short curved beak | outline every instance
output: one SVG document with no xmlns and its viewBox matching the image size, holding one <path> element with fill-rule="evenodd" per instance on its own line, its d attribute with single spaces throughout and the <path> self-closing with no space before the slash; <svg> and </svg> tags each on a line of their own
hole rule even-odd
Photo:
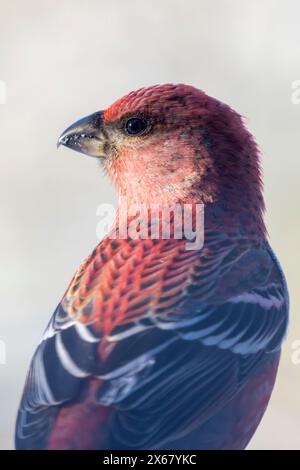
<svg viewBox="0 0 300 470">
<path fill-rule="evenodd" d="M 62 145 L 84 154 L 95 157 L 104 157 L 105 155 L 104 149 L 105 145 L 105 137 L 102 130 L 102 121 L 103 111 L 99 111 L 83 118 L 68 127 L 60 136 L 57 143 L 57 147 Z"/>
</svg>

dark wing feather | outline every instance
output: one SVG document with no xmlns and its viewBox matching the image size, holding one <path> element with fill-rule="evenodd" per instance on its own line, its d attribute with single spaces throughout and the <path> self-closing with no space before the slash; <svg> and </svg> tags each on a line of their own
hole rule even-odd
<svg viewBox="0 0 300 470">
<path fill-rule="evenodd" d="M 141 301 L 133 299 L 132 311 L 142 311 L 140 315 L 131 315 L 115 325 L 109 335 L 96 334 L 94 324 L 84 325 L 76 320 L 71 320 L 63 306 L 59 306 L 32 361 L 19 412 L 16 435 L 16 448 L 45 448 L 56 415 L 64 404 L 77 400 L 89 377 L 98 378 L 101 384 L 95 398 L 100 406 L 109 406 L 115 409 L 108 438 L 109 446 L 127 448 L 155 448 L 181 436 L 211 417 L 236 395 L 268 352 L 279 349 L 286 330 L 288 307 L 286 285 L 277 263 L 267 245 L 252 247 L 240 245 L 218 236 L 211 235 L 207 243 L 209 249 L 200 254 L 181 252 L 172 258 L 164 275 L 162 294 L 157 305 L 151 308 L 152 296 L 140 297 Z M 160 253 L 148 265 L 155 276 L 160 273 Z M 175 274 L 180 277 L 182 285 L 178 283 Z M 142 276 L 147 270 L 140 270 Z"/>
<path fill-rule="evenodd" d="M 91 326 L 86 326 L 70 320 L 60 304 L 59 304 L 45 332 L 44 336 L 33 357 L 27 378 L 18 414 L 15 440 L 17 449 L 41 449 L 46 446 L 47 438 L 50 432 L 59 407 L 79 396 L 86 378 L 92 375 L 95 371 L 95 364 L 99 339 L 92 330 Z"/>
<path fill-rule="evenodd" d="M 286 286 L 281 270 L 269 247 L 264 245 L 249 249 L 235 256 L 228 252 L 224 252 L 226 260 L 214 276 L 205 266 L 203 272 L 198 268 L 197 279 L 187 288 L 188 294 L 168 315 L 147 317 L 144 333 L 140 332 L 137 324 L 143 325 L 143 320 L 136 322 L 126 332 L 131 331 L 132 335 L 126 339 L 122 331 L 113 332 L 112 337 L 117 343 L 111 362 L 112 371 L 118 362 L 118 356 L 125 363 L 133 349 L 135 360 L 128 362 L 125 370 L 111 382 L 107 380 L 106 387 L 99 391 L 99 402 L 103 404 L 112 393 L 110 387 L 121 390 L 125 382 L 127 387 L 109 403 L 119 406 L 112 423 L 111 442 L 112 448 L 162 448 L 173 440 L 178 439 L 213 416 L 221 409 L 244 387 L 258 367 L 279 349 L 286 333 L 288 309 L 288 298 Z M 158 339 L 162 349 L 145 349 L 150 337 Z M 138 357 L 145 366 L 140 372 L 136 372 Z M 226 281 L 233 287 L 224 292 L 223 285 Z M 213 288 L 208 290 L 205 282 L 211 281 Z M 217 275 L 221 269 L 222 273 L 221 282 Z"/>
</svg>

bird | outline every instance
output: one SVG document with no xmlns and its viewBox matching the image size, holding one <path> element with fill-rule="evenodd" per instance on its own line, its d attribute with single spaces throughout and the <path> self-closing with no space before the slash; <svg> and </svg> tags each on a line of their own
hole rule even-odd
<svg viewBox="0 0 300 470">
<path fill-rule="evenodd" d="M 243 117 L 227 104 L 190 85 L 169 83 L 140 88 L 119 99 L 103 111 L 98 111 L 75 122 L 61 134 L 57 144 L 95 158 L 116 187 L 121 202 L 112 227 L 76 272 L 49 323 L 31 361 L 17 415 L 15 438 L 16 449 L 78 450 L 82 449 L 169 450 L 238 450 L 246 448 L 264 415 L 275 383 L 282 344 L 287 333 L 289 304 L 287 283 L 279 262 L 270 245 L 264 219 L 265 210 L 260 150 Z M 191 207 L 192 227 L 203 231 L 203 243 L 194 249 L 187 245 L 188 238 L 183 229 L 175 236 L 178 222 L 173 211 L 175 207 Z M 158 207 L 157 227 L 164 221 L 165 208 L 171 209 L 170 236 L 150 237 L 152 205 Z M 135 232 L 144 236 L 123 236 L 121 223 L 122 202 L 139 209 L 123 219 L 123 227 L 136 226 Z M 203 222 L 197 225 L 193 217 L 198 206 L 203 208 Z"/>
</svg>

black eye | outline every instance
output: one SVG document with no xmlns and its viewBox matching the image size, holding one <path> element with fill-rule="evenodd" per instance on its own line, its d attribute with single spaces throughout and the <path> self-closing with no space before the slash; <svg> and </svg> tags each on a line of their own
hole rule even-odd
<svg viewBox="0 0 300 470">
<path fill-rule="evenodd" d="M 126 132 L 130 135 L 136 135 L 142 133 L 147 127 L 147 123 L 144 119 L 140 118 L 131 118 L 126 122 L 125 127 Z"/>
</svg>

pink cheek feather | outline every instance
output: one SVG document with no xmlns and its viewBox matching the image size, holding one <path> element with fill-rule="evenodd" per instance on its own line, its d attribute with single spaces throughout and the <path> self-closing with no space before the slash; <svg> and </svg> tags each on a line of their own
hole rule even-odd
<svg viewBox="0 0 300 470">
<path fill-rule="evenodd" d="M 197 196 L 194 190 L 202 175 L 204 173 L 207 162 L 207 153 L 206 149 L 195 151 L 192 145 L 173 134 L 167 139 L 157 138 L 153 137 L 148 145 L 130 146 L 123 148 L 112 163 L 108 171 L 121 195 L 126 195 L 127 200 L 131 203 L 139 202 L 148 203 L 175 203 L 179 201 L 191 199 L 197 203 Z M 193 196 L 189 197 L 192 189 L 193 191 Z M 203 153 L 200 158 L 199 152 Z"/>
</svg>

